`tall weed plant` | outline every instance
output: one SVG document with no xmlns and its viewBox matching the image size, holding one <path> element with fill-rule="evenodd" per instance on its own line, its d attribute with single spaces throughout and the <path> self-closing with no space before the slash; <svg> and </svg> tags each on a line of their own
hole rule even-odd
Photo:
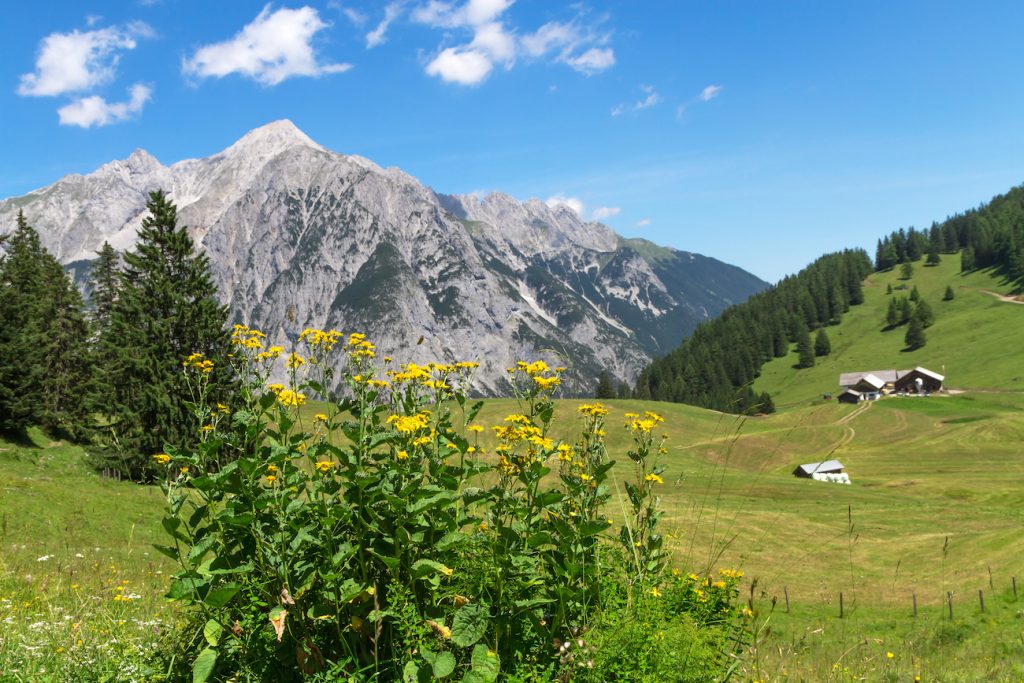
<svg viewBox="0 0 1024 683">
<path fill-rule="evenodd" d="M 396 365 L 362 335 L 307 329 L 293 350 L 268 345 L 260 331 L 236 325 L 232 363 L 241 388 L 236 406 L 211 403 L 213 363 L 197 353 L 184 361 L 200 438 L 195 450 L 170 447 L 152 457 L 166 472 L 167 515 L 162 522 L 171 542 L 159 549 L 180 564 L 167 596 L 187 605 L 191 620 L 167 646 L 164 657 L 169 679 L 226 680 L 456 681 L 482 683 L 499 680 L 687 680 L 672 662 L 681 641 L 692 643 L 701 675 L 725 672 L 726 650 L 743 623 L 733 606 L 738 575 L 690 586 L 666 571 L 667 555 L 658 532 L 661 441 L 655 435 L 662 418 L 654 414 L 627 415 L 625 428 L 633 434 L 633 478 L 625 483 L 628 504 L 618 534 L 608 514 L 612 465 L 605 447 L 607 409 L 598 404 L 581 405 L 582 431 L 571 444 L 550 437 L 562 369 L 541 362 L 520 362 L 508 372 L 521 409 L 489 429 L 476 421 L 483 403 L 468 399 L 475 363 Z M 310 419 L 300 407 L 314 397 L 325 400 L 325 411 Z M 661 648 L 636 649 L 637 639 L 662 643 Z M 287 382 L 268 383 L 276 368 L 285 371 Z M 336 354 L 344 354 L 343 370 L 335 377 Z"/>
</svg>

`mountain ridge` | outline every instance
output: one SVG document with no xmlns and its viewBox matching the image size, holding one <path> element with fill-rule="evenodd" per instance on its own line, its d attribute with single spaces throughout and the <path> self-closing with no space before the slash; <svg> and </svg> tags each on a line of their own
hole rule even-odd
<svg viewBox="0 0 1024 683">
<path fill-rule="evenodd" d="M 504 368 L 519 358 L 546 354 L 572 361 L 566 379 L 569 393 L 587 392 L 602 369 L 629 383 L 648 360 L 671 348 L 698 323 L 768 285 L 751 274 L 714 259 L 622 237 L 601 223 L 583 220 L 569 208 L 531 199 L 522 202 L 498 191 L 483 197 L 438 193 L 396 167 L 385 168 L 361 157 L 335 153 L 319 145 L 285 119 L 253 130 L 218 154 L 165 165 L 141 148 L 86 175 L 72 175 L 22 197 L 0 201 L 0 226 L 13 225 L 14 212 L 23 209 L 45 245 L 62 263 L 83 266 L 106 239 L 118 250 L 131 249 L 150 190 L 164 189 L 179 206 L 179 219 L 210 258 L 213 274 L 234 321 L 260 326 L 279 341 L 305 326 L 359 329 L 373 336 L 386 353 L 418 362 L 455 356 L 483 362 L 478 379 L 483 394 L 506 391 Z M 405 340 L 423 335 L 426 343 L 412 349 Z"/>
</svg>

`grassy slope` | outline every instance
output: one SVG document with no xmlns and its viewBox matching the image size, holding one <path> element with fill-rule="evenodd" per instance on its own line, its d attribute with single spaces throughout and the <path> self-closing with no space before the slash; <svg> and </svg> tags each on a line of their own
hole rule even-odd
<svg viewBox="0 0 1024 683">
<path fill-rule="evenodd" d="M 1005 303 L 982 291 L 986 289 L 1007 293 L 1011 290 L 1002 279 L 987 271 L 959 274 L 959 256 L 944 254 L 942 263 L 935 267 L 923 267 L 923 261 L 915 264 L 913 279 L 906 282 L 899 280 L 898 270 L 872 274 L 865 283 L 865 304 L 851 308 L 840 325 L 827 328 L 833 351 L 827 358 L 819 358 L 815 367 L 797 371 L 797 353 L 766 363 L 754 389 L 771 393 L 778 407 L 800 405 L 820 399 L 824 392 L 838 393 L 838 376 L 842 372 L 924 366 L 941 373 L 944 367 L 948 385 L 957 388 L 990 388 L 1024 391 L 1024 367 L 1016 350 L 1019 345 L 1019 332 L 1024 324 L 1024 305 Z M 926 331 L 928 344 L 915 352 L 903 352 L 906 325 L 883 332 L 889 297 L 886 293 L 888 283 L 895 287 L 907 283 L 907 290 L 893 293 L 907 295 L 914 284 L 935 311 L 936 323 Z M 941 300 L 947 285 L 953 286 L 956 297 L 949 303 Z"/>
<path fill-rule="evenodd" d="M 866 408 L 813 400 L 764 418 L 742 418 L 686 406 L 611 400 L 608 443 L 613 457 L 622 458 L 629 439 L 620 426 L 623 412 L 652 409 L 664 415 L 671 446 L 664 489 L 665 524 L 679 567 L 698 570 L 734 566 L 759 579 L 754 601 L 763 619 L 786 586 L 794 612 L 772 616 L 772 632 L 759 655 L 772 679 L 787 669 L 795 680 L 819 680 L 848 649 L 841 662 L 875 680 L 913 656 L 924 662 L 914 665 L 934 680 L 980 680 L 998 651 L 1024 661 L 1020 643 L 1006 637 L 1007 626 L 1023 605 L 989 595 L 990 613 L 977 616 L 976 590 L 987 587 L 990 566 L 997 591 L 1006 592 L 1011 576 L 1019 575 L 1024 595 L 1024 461 L 1017 445 L 1024 440 L 1024 397 L 1020 393 L 968 393 L 955 397 L 888 399 Z M 55 629 L 0 631 L 0 662 L 35 675 L 41 666 L 56 667 L 79 637 L 69 624 L 87 623 L 96 661 L 104 642 L 131 643 L 143 638 L 140 624 L 171 617 L 161 599 L 169 566 L 148 545 L 161 540 L 161 498 L 157 490 L 103 480 L 84 469 L 80 449 L 41 441 L 32 449 L 0 443 L 0 544 L 0 607 L 13 611 L 17 624 L 52 623 Z M 790 473 L 795 464 L 836 456 L 846 463 L 855 485 L 847 487 L 796 479 Z M 518 409 L 513 400 L 489 401 L 477 422 L 491 426 Z M 576 400 L 560 402 L 555 435 L 569 437 L 574 430 Z M 947 589 L 957 594 L 957 621 L 951 625 L 941 620 L 941 599 Z M 48 661 L 24 657 L 24 644 L 41 640 L 53 655 Z M 142 598 L 127 604 L 111 601 L 121 580 Z M 838 591 L 844 591 L 848 618 L 836 619 Z M 910 595 L 916 591 L 922 618 L 910 620 Z M 632 475 L 627 461 L 613 470 L 617 483 Z M 302 411 L 308 420 L 319 408 L 313 404 Z M 884 660 L 885 650 L 895 651 L 900 659 Z M 1005 667 L 992 680 L 1012 678 Z"/>
</svg>

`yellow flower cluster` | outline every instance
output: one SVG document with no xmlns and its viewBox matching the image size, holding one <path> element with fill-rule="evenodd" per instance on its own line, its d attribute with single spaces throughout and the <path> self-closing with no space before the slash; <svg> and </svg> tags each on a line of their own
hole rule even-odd
<svg viewBox="0 0 1024 683">
<path fill-rule="evenodd" d="M 640 432 L 649 433 L 661 423 L 664 422 L 664 418 L 653 412 L 647 411 L 642 419 L 637 415 L 632 413 L 628 413 L 626 426 L 634 432 Z"/>
<path fill-rule="evenodd" d="M 304 404 L 306 400 L 306 396 L 300 392 L 285 388 L 283 388 L 279 391 L 275 392 L 279 403 L 287 407 L 296 407 Z"/>
<path fill-rule="evenodd" d="M 262 340 L 267 336 L 258 330 L 239 324 L 235 324 L 231 336 L 231 342 L 233 345 L 252 350 L 263 350 L 263 344 Z"/>
<path fill-rule="evenodd" d="M 296 369 L 300 367 L 306 363 L 306 359 L 296 353 L 290 353 L 286 362 L 286 367 L 289 369 Z"/>
<path fill-rule="evenodd" d="M 538 360 L 532 362 L 518 361 L 515 367 L 511 367 L 506 370 L 511 374 L 518 371 L 526 374 L 540 392 L 549 392 L 561 385 L 561 375 L 566 369 L 562 367 L 558 367 L 553 369 L 543 360 Z"/>
<path fill-rule="evenodd" d="M 349 335 L 347 344 L 349 356 L 354 360 L 361 359 L 373 359 L 375 356 L 375 345 L 366 340 L 366 335 L 362 333 L 353 333 Z"/>
<path fill-rule="evenodd" d="M 256 356 L 257 361 L 273 361 L 280 357 L 284 351 L 284 347 L 277 345 L 272 345 L 265 351 L 259 352 Z"/>
<path fill-rule="evenodd" d="M 422 411 L 414 415 L 408 416 L 394 414 L 388 417 L 387 422 L 393 425 L 395 430 L 404 435 L 408 435 L 419 432 L 429 427 L 431 415 L 429 411 Z"/>
<path fill-rule="evenodd" d="M 330 330 L 326 331 L 313 328 L 307 328 L 299 335 L 299 340 L 306 342 L 309 346 L 320 349 L 325 353 L 331 351 L 343 335 L 340 331 L 334 330 Z"/>
<path fill-rule="evenodd" d="M 192 353 L 183 363 L 186 369 L 192 369 L 205 374 L 211 373 L 214 368 L 214 362 L 206 358 L 202 353 Z"/>
<path fill-rule="evenodd" d="M 663 478 L 657 474 L 653 473 L 650 473 L 645 476 L 645 480 L 651 482 L 659 484 L 664 484 Z"/>
<path fill-rule="evenodd" d="M 607 415 L 608 411 L 606 407 L 598 402 L 594 404 L 586 404 L 580 405 L 577 409 L 579 413 L 592 417 L 597 417 Z"/>
<path fill-rule="evenodd" d="M 336 465 L 336 463 L 332 461 L 318 461 L 315 465 L 316 470 L 321 473 L 326 473 L 332 470 Z"/>
<path fill-rule="evenodd" d="M 169 463 L 172 458 L 168 455 L 164 453 L 160 453 L 152 456 L 157 463 L 161 465 L 165 465 Z"/>
</svg>

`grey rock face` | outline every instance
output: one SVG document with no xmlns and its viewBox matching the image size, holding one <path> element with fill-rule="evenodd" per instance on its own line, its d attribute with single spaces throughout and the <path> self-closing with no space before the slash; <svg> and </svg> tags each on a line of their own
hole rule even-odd
<svg viewBox="0 0 1024 683">
<path fill-rule="evenodd" d="M 0 232 L 12 229 L 19 208 L 38 230 L 45 245 L 64 264 L 90 261 L 105 240 L 120 250 L 132 248 L 150 190 L 165 189 L 179 206 L 179 224 L 188 225 L 197 245 L 209 255 L 220 290 L 234 321 L 258 327 L 280 342 L 307 326 L 366 332 L 382 353 L 413 361 L 479 360 L 478 390 L 491 395 L 506 390 L 505 369 L 519 359 L 544 358 L 567 367 L 566 393 L 591 392 L 601 369 L 628 383 L 651 358 L 674 348 L 699 323 L 767 286 L 745 271 L 707 257 L 622 238 L 602 223 L 584 221 L 566 206 L 551 207 L 536 199 L 521 202 L 499 192 L 482 198 L 438 194 L 396 168 L 383 169 L 367 159 L 334 153 L 316 144 L 286 120 L 254 130 L 220 154 L 165 166 L 141 149 L 86 176 L 73 175 L 24 196 L 0 201 Z"/>
</svg>

